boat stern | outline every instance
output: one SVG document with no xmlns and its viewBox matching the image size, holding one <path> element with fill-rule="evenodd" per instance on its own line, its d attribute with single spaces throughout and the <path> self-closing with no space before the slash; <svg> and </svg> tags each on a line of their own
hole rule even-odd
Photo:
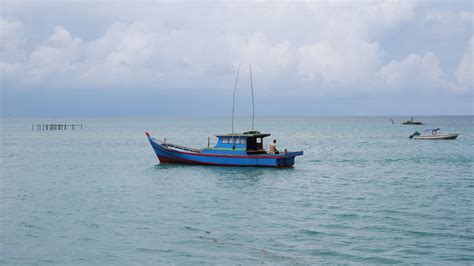
<svg viewBox="0 0 474 266">
<path fill-rule="evenodd" d="M 297 151 L 295 152 L 288 152 L 281 154 L 280 158 L 277 158 L 275 161 L 275 167 L 291 167 L 294 165 L 295 161 L 295 157 L 303 155 L 303 151 Z"/>
</svg>

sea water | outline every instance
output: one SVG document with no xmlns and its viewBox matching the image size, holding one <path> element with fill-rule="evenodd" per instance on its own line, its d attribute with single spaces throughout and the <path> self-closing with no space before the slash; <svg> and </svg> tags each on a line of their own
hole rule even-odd
<svg viewBox="0 0 474 266">
<path fill-rule="evenodd" d="M 393 126 L 389 117 L 309 118 L 256 118 L 256 129 L 273 135 L 266 140 L 276 139 L 278 149 L 304 150 L 304 156 L 297 157 L 295 167 L 286 169 L 224 167 L 160 164 L 143 133 L 147 130 L 158 139 L 167 138 L 168 142 L 195 147 L 206 147 L 208 135 L 215 142 L 214 134 L 230 132 L 230 119 L 222 118 L 7 119 L 1 120 L 0 263 L 5 264 L 215 264 L 242 264 L 387 263 L 474 263 L 474 181 L 473 172 L 474 150 L 474 125 L 472 116 L 460 117 L 416 117 L 427 126 L 406 126 L 398 124 L 408 117 L 391 117 L 397 123 Z M 426 127 L 440 127 L 446 132 L 463 132 L 457 140 L 430 141 L 412 140 L 407 137 L 415 131 L 421 131 Z M 31 124 L 56 123 L 83 123 L 83 130 L 49 131 L 32 131 Z M 242 117 L 235 122 L 239 131 L 249 130 L 250 120 Z"/>
</svg>

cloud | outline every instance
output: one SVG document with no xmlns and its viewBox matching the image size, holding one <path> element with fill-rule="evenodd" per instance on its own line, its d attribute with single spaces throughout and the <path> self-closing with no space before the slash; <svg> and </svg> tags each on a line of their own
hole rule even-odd
<svg viewBox="0 0 474 266">
<path fill-rule="evenodd" d="M 367 1 L 361 2 L 331 2 L 267 3 L 163 4 L 138 5 L 126 3 L 109 4 L 100 3 L 91 10 L 89 5 L 57 4 L 58 8 L 68 10 L 67 14 L 76 14 L 68 9 L 85 7 L 100 29 L 91 33 L 85 29 L 79 17 L 65 18 L 59 13 L 51 20 L 54 25 L 44 24 L 49 34 L 35 38 L 36 31 L 27 33 L 20 19 L 0 18 L 2 42 L 0 64 L 3 85 L 15 88 L 41 88 L 46 86 L 63 89 L 73 87 L 116 89 L 137 87 L 159 89 L 191 89 L 214 90 L 231 87 L 238 63 L 251 64 L 259 86 L 275 93 L 296 93 L 302 90 L 319 94 L 351 94 L 412 89 L 421 90 L 445 90 L 463 94 L 472 84 L 472 45 L 467 48 L 457 68 L 446 70 L 440 57 L 431 48 L 415 49 L 394 58 L 397 53 L 384 46 L 383 37 L 417 21 L 417 3 L 413 1 Z M 469 10 L 447 16 L 432 9 L 419 19 L 424 23 L 466 23 L 473 15 Z M 26 3 L 19 8 L 10 8 L 9 18 L 24 12 L 26 17 L 33 8 Z M 66 23 L 72 20 L 78 23 Z"/>
<path fill-rule="evenodd" d="M 442 42 L 453 42 L 460 37 L 464 38 L 472 34 L 473 30 L 474 17 L 474 13 L 472 10 L 472 2 L 469 9 L 461 9 L 449 10 L 441 9 L 431 9 L 427 11 L 423 19 L 423 28 L 426 29 L 425 34 L 431 35 L 431 41 Z M 458 3 L 453 3 L 455 7 Z"/>
<path fill-rule="evenodd" d="M 469 25 L 465 23 L 471 23 L 474 19 L 474 12 L 467 10 L 450 11 L 434 10 L 432 9 L 427 12 L 424 18 L 425 22 L 430 23 L 437 23 L 447 25 Z"/>
<path fill-rule="evenodd" d="M 474 47 L 474 35 L 472 35 L 466 46 L 465 52 L 459 64 L 455 73 L 457 84 L 451 87 L 453 91 L 460 93 L 464 93 L 469 91 L 472 93 L 474 89 L 474 71 L 473 67 Z"/>
<path fill-rule="evenodd" d="M 115 86 L 122 85 L 141 84 L 145 81 L 152 81 L 155 75 L 153 74 L 154 68 L 159 62 L 158 49 L 158 43 L 159 37 L 142 23 L 137 22 L 129 24 L 121 23 L 114 23 L 106 32 L 103 36 L 86 44 L 84 61 L 87 67 L 81 77 L 83 81 L 90 84 Z"/>
<path fill-rule="evenodd" d="M 400 61 L 395 60 L 380 68 L 376 75 L 381 79 L 382 84 L 395 88 L 404 88 L 412 90 L 435 90 L 445 88 L 446 84 L 443 78 L 443 72 L 440 66 L 438 58 L 433 53 L 426 53 L 422 56 L 415 54 L 410 54 L 404 59 Z"/>
<path fill-rule="evenodd" d="M 33 50 L 29 57 L 29 60 L 27 64 L 28 72 L 33 81 L 37 82 L 54 79 L 67 72 L 77 71 L 81 66 L 81 54 L 83 51 L 83 44 L 80 38 L 73 38 L 67 30 L 62 26 L 56 26 L 53 33 L 49 38 L 45 44 Z"/>
<path fill-rule="evenodd" d="M 286 41 L 278 43 L 271 43 L 268 39 L 266 35 L 260 32 L 256 32 L 249 36 L 232 34 L 226 36 L 227 40 L 232 62 L 234 64 L 242 63 L 246 64 L 251 63 L 255 74 L 260 75 L 260 79 L 270 79 L 275 78 L 280 74 L 291 70 L 290 68 L 295 59 L 294 50 L 289 41 Z"/>
<path fill-rule="evenodd" d="M 343 87 L 365 83 L 372 75 L 379 65 L 384 52 L 380 47 L 378 43 L 370 43 L 360 40 L 348 39 L 335 42 L 322 42 L 312 45 L 304 46 L 299 49 L 299 55 L 298 72 L 304 79 L 332 87 Z"/>
<path fill-rule="evenodd" d="M 366 0 L 361 2 L 341 1 L 322 1 L 308 2 L 307 7 L 313 12 L 306 18 L 315 23 L 313 24 L 315 31 L 326 39 L 343 37 L 346 38 L 358 38 L 366 40 L 374 38 L 381 33 L 413 18 L 417 1 L 388 1 Z"/>
<path fill-rule="evenodd" d="M 18 60 L 22 60 L 26 55 L 24 48 L 25 39 L 23 37 L 23 29 L 24 25 L 19 21 L 13 20 L 9 20 L 5 18 L 0 16 L 0 52 L 0 60 L 3 62 L 8 62 L 12 63 Z"/>
<path fill-rule="evenodd" d="M 21 22 L 14 20 L 9 20 L 0 16 L 0 83 L 2 86 L 9 84 L 14 83 L 20 70 L 23 62 L 27 56 L 27 53 L 24 48 L 25 40 L 23 37 L 23 25 Z"/>
<path fill-rule="evenodd" d="M 401 61 L 394 60 L 384 66 L 377 72 L 377 76 L 382 84 L 392 88 L 427 91 L 431 90 L 435 91 L 439 91 L 443 90 L 457 94 L 461 94 L 472 93 L 474 81 L 473 62 L 474 40 L 474 36 L 472 36 L 466 46 L 464 55 L 462 57 L 454 74 L 455 80 L 448 80 L 445 73 L 442 69 L 438 58 L 432 53 L 428 52 L 422 56 L 415 54 L 411 54 Z"/>
</svg>

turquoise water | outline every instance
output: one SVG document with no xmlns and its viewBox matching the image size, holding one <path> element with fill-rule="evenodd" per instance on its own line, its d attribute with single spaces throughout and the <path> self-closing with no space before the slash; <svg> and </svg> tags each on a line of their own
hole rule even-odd
<svg viewBox="0 0 474 266">
<path fill-rule="evenodd" d="M 474 181 L 473 172 L 474 150 L 474 123 L 471 117 L 417 117 L 432 127 L 465 132 L 455 141 L 425 141 L 409 140 L 408 135 L 425 127 L 392 125 L 388 117 L 368 118 L 257 118 L 258 130 L 271 133 L 278 141 L 278 148 L 303 149 L 306 155 L 297 158 L 294 168 L 284 169 L 220 167 L 159 164 L 143 133 L 147 129 L 157 138 L 166 137 L 169 142 L 197 147 L 207 146 L 207 137 L 217 133 L 227 133 L 230 126 L 229 119 L 212 118 L 72 119 L 2 119 L 1 174 L 1 199 L 0 264 L 246 264 L 269 263 L 285 264 L 344 263 L 474 263 Z M 84 130 L 40 132 L 31 131 L 31 123 L 54 122 L 84 123 Z M 237 119 L 239 131 L 248 130 L 249 119 Z M 405 118 L 393 118 L 400 123 Z"/>
</svg>

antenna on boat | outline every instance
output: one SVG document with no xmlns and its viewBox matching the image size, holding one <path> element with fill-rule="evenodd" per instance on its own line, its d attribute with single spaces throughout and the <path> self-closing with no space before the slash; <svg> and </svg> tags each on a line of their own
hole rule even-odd
<svg viewBox="0 0 474 266">
<path fill-rule="evenodd" d="M 254 126 L 255 110 L 254 95 L 253 84 L 252 75 L 252 71 L 251 64 L 249 65 L 250 67 L 250 79 L 251 85 L 252 101 L 252 131 L 254 131 Z"/>
<path fill-rule="evenodd" d="M 236 89 L 239 75 L 241 64 L 239 64 L 236 77 L 234 88 L 233 97 L 232 114 L 232 131 L 231 129 L 232 135 L 232 141 L 234 144 L 234 121 L 235 107 L 235 103 Z"/>
</svg>

